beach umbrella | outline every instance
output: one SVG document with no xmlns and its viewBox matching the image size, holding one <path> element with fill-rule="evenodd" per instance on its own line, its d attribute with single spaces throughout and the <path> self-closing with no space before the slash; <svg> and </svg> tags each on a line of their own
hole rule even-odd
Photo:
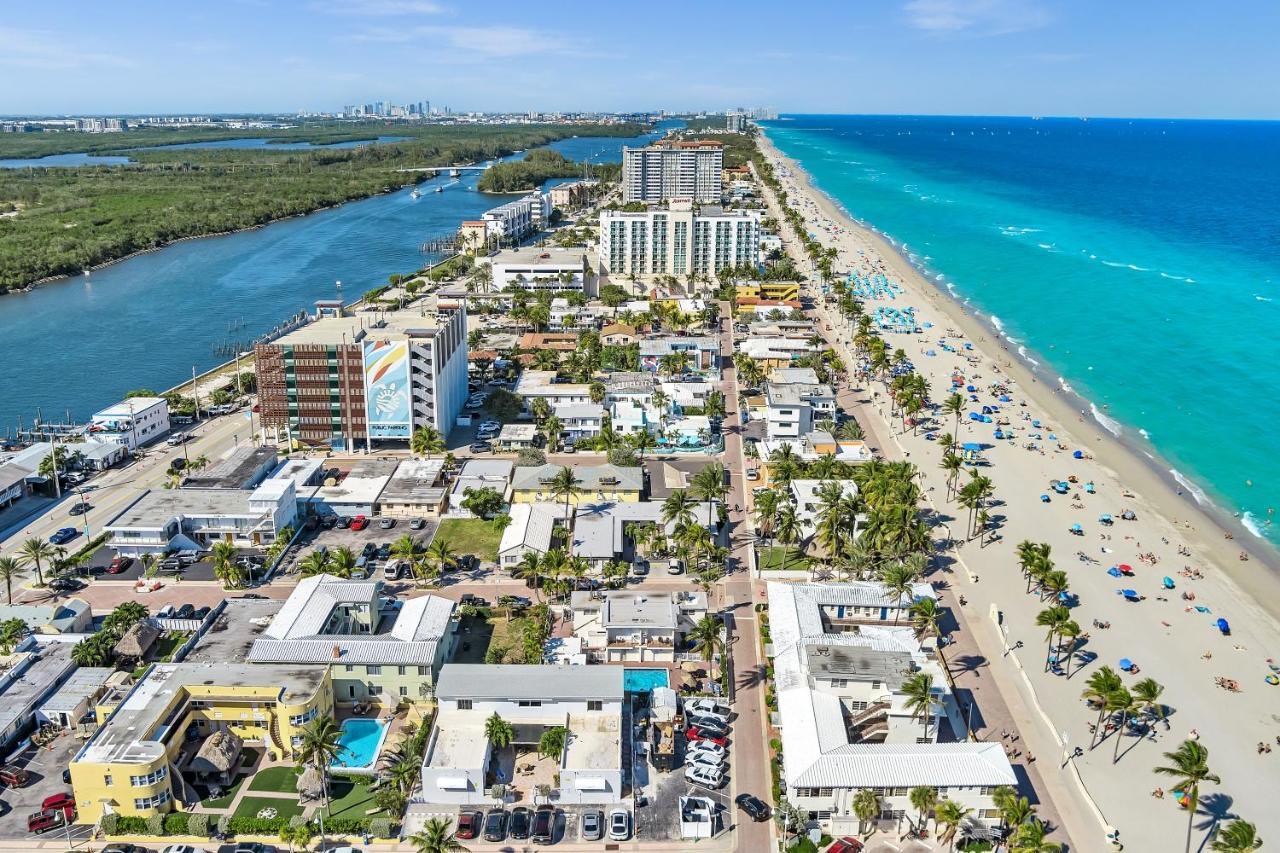
<svg viewBox="0 0 1280 853">
<path fill-rule="evenodd" d="M 1119 661 L 1119 665 L 1122 671 L 1129 671 L 1134 666 L 1131 660 L 1127 658 L 1121 658 Z"/>
<path fill-rule="evenodd" d="M 1140 598 L 1137 592 L 1131 589 L 1125 589 L 1120 591 L 1120 592 L 1127 600 L 1136 601 Z"/>
<path fill-rule="evenodd" d="M 1050 498 L 1048 494 L 1042 494 L 1040 497 L 1041 501 L 1045 503 L 1050 503 Z"/>
<path fill-rule="evenodd" d="M 976 386 L 972 385 L 968 385 L 965 389 L 970 393 L 978 391 L 977 390 Z"/>
<path fill-rule="evenodd" d="M 1073 453 L 1073 458 L 1078 459 L 1082 459 L 1084 455 L 1082 451 L 1077 449 Z"/>
<path fill-rule="evenodd" d="M 998 398 L 1000 402 L 1011 402 L 1011 397 L 1005 393 Z"/>
<path fill-rule="evenodd" d="M 1228 621 L 1224 618 L 1218 618 L 1215 623 L 1217 627 L 1223 635 L 1230 635 L 1231 631 Z"/>
<path fill-rule="evenodd" d="M 1170 590 L 1175 588 L 1175 584 L 1172 578 L 1166 575 L 1162 580 L 1163 585 L 1165 589 L 1170 589 Z"/>
<path fill-rule="evenodd" d="M 1114 577 L 1120 577 L 1122 573 L 1118 568 L 1113 566 L 1108 569 L 1107 572 L 1110 575 Z"/>
<path fill-rule="evenodd" d="M 1131 565 L 1127 564 L 1119 564 L 1118 569 L 1123 573 L 1128 575 L 1133 573 L 1133 569 Z"/>
</svg>

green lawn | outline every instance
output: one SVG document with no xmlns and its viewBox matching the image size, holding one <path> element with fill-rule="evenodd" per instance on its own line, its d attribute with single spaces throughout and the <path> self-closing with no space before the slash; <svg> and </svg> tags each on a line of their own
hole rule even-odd
<svg viewBox="0 0 1280 853">
<path fill-rule="evenodd" d="M 287 766 L 277 766 L 264 769 L 255 775 L 249 787 L 249 791 L 265 791 L 287 793 L 296 793 L 296 784 L 298 776 L 293 767 Z"/>
<path fill-rule="evenodd" d="M 375 808 L 374 795 L 370 789 L 368 781 L 351 777 L 334 776 L 330 782 L 332 800 L 329 815 L 335 818 L 346 818 L 357 819 L 365 817 L 366 810 Z"/>
<path fill-rule="evenodd" d="M 164 636 L 156 640 L 149 651 L 150 658 L 154 661 L 167 662 L 171 661 L 173 655 L 190 637 L 190 632 L 182 631 L 170 631 Z"/>
<path fill-rule="evenodd" d="M 501 538 L 501 534 L 490 521 L 479 519 L 445 519 L 440 524 L 432 542 L 445 539 L 456 554 L 473 554 L 483 561 L 496 562 L 498 548 Z"/>
<path fill-rule="evenodd" d="M 226 809 L 231 803 L 247 776 L 243 774 L 237 776 L 230 787 L 219 797 L 202 801 L 203 806 L 213 809 Z"/>
<path fill-rule="evenodd" d="M 244 796 L 235 810 L 235 816 L 248 817 L 257 817 L 259 812 L 265 808 L 275 808 L 277 817 L 289 818 L 303 813 L 303 808 L 296 799 L 275 798 Z"/>
<path fill-rule="evenodd" d="M 808 560 L 801 551 L 793 547 L 785 548 L 778 546 L 773 546 L 768 548 L 761 548 L 758 552 L 758 562 L 760 570 L 768 570 L 783 569 L 783 557 L 786 556 L 785 565 L 786 570 L 808 570 Z"/>
</svg>

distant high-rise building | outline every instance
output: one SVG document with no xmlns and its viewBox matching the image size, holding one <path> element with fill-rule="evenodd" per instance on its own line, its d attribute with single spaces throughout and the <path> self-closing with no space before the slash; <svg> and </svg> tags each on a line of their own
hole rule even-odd
<svg viewBox="0 0 1280 853">
<path fill-rule="evenodd" d="M 742 132 L 745 128 L 745 116 L 743 112 L 736 110 L 731 110 L 726 113 L 726 131 L 733 133 Z"/>
<path fill-rule="evenodd" d="M 720 201 L 723 148 L 719 143 L 709 140 L 683 140 L 641 148 L 624 147 L 622 175 L 625 201 L 655 202 L 674 197 L 691 198 L 698 203 L 714 203 Z"/>
</svg>

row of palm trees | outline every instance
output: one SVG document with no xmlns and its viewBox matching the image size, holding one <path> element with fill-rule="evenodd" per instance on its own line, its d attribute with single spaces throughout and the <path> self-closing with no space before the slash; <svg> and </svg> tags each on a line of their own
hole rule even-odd
<svg viewBox="0 0 1280 853">
<path fill-rule="evenodd" d="M 446 537 L 436 536 L 426 549 L 412 535 L 404 534 L 391 544 L 390 557 L 408 562 L 415 579 L 424 584 L 435 581 L 444 573 L 458 564 L 459 555 L 449 543 Z M 299 562 L 299 572 L 305 576 L 328 574 L 349 579 L 355 570 L 358 557 L 348 546 L 341 546 L 327 551 L 314 550 Z"/>
</svg>

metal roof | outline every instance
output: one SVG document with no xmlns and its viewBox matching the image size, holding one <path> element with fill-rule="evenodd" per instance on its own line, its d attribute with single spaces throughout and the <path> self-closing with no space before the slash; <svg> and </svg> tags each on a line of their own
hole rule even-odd
<svg viewBox="0 0 1280 853">
<path fill-rule="evenodd" d="M 536 665 L 445 664 L 437 680 L 436 695 L 438 700 L 474 699 L 512 701 L 523 699 L 540 699 L 546 701 L 568 701 L 594 699 L 621 701 L 623 694 L 623 667 L 614 665 L 567 666 Z"/>
<path fill-rule="evenodd" d="M 876 744 L 849 744 L 822 756 L 819 760 L 795 775 L 788 773 L 788 786 L 861 788 L 868 787 L 910 787 L 921 786 L 942 787 L 1017 786 L 1017 779 L 1000 742 L 982 743 Z M 792 755 L 787 751 L 787 764 L 791 763 Z"/>
</svg>

